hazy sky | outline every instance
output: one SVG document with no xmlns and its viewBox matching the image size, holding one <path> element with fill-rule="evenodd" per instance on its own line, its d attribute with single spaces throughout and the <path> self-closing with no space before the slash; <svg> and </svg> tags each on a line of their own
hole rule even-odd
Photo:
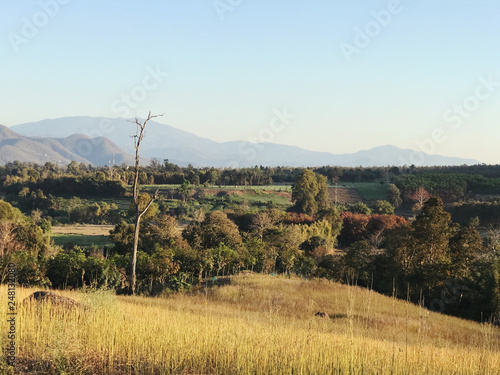
<svg viewBox="0 0 500 375">
<path fill-rule="evenodd" d="M 500 163 L 500 0 L 403 0 L 381 1 L 329 0 L 155 0 L 73 0 L 3 1 L 0 5 L 0 124 L 10 126 L 22 123 L 66 116 L 91 116 L 124 117 L 144 116 L 150 111 L 164 114 L 160 122 L 218 141 L 237 140 L 270 141 L 320 151 L 345 153 L 387 144 L 445 155 L 472 158 L 489 163 Z"/>
</svg>

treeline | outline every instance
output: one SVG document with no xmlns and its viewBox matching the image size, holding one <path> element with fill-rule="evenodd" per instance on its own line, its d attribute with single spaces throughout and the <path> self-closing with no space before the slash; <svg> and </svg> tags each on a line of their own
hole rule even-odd
<svg viewBox="0 0 500 375">
<path fill-rule="evenodd" d="M 412 222 L 395 215 L 341 213 L 332 208 L 320 211 L 314 216 L 268 209 L 251 213 L 226 213 L 217 211 L 207 214 L 203 220 L 190 224 L 181 231 L 176 218 L 152 210 L 141 225 L 137 269 L 138 292 L 148 295 L 156 295 L 177 290 L 192 290 L 203 284 L 205 280 L 233 274 L 246 270 L 271 274 L 294 274 L 307 278 L 318 277 L 370 287 L 379 292 L 422 303 L 430 309 L 473 319 L 498 319 L 500 311 L 500 233 L 494 231 L 483 241 L 474 226 L 454 224 L 439 198 L 430 198 Z M 15 262 L 19 269 L 19 283 L 23 285 L 43 285 L 58 288 L 112 288 L 125 292 L 133 238 L 134 226 L 123 221 L 111 231 L 110 237 L 114 244 L 113 248 L 98 249 L 94 248 L 86 249 L 70 246 L 58 250 L 43 243 L 43 231 L 38 232 L 40 244 L 35 252 L 21 228 L 32 223 L 31 219 L 26 218 L 16 224 L 9 220 L 15 240 L 3 245 L 2 265 Z M 340 244 L 344 251 L 336 250 Z"/>
<path fill-rule="evenodd" d="M 392 166 L 370 168 L 325 166 L 310 169 L 316 173 L 326 177 L 330 184 L 361 182 L 394 182 L 405 191 L 417 185 L 429 189 L 432 193 L 445 195 L 448 190 L 458 197 L 471 192 L 477 194 L 496 194 L 500 192 L 500 165 L 455 166 L 447 167 L 417 167 L 413 165 L 398 167 Z M 39 185 L 30 185 L 30 189 L 41 189 L 52 194 L 66 194 L 72 191 L 89 195 L 95 194 L 110 195 L 122 192 L 122 186 L 113 184 L 107 185 L 105 181 L 120 181 L 126 184 L 131 184 L 134 174 L 133 170 L 125 165 L 109 167 L 98 167 L 72 162 L 66 166 L 59 166 L 50 162 L 40 165 L 32 163 L 12 162 L 0 167 L 0 181 L 3 187 L 31 182 Z M 154 158 L 148 166 L 141 168 L 139 179 L 140 184 L 182 184 L 185 180 L 196 186 L 203 184 L 225 186 L 259 186 L 277 184 L 293 184 L 303 168 L 257 166 L 250 168 L 214 168 L 210 167 L 196 168 L 191 165 L 184 167 L 177 166 L 166 159 L 162 163 Z M 67 176 L 79 177 L 79 179 L 72 179 Z"/>
<path fill-rule="evenodd" d="M 462 200 L 472 194 L 500 194 L 500 177 L 487 177 L 477 174 L 439 173 L 422 173 L 413 175 L 401 175 L 394 178 L 394 183 L 401 191 L 406 198 L 419 188 L 423 188 L 433 195 L 438 196 L 446 202 L 454 202 Z"/>
<path fill-rule="evenodd" d="M 434 197 L 426 198 L 411 221 L 393 214 L 393 207 L 387 202 L 378 202 L 376 214 L 362 204 L 344 208 L 333 207 L 325 193 L 326 177 L 303 168 L 292 187 L 293 205 L 288 212 L 273 208 L 258 210 L 236 210 L 201 212 L 198 218 L 182 228 L 174 217 L 154 203 L 144 216 L 140 228 L 137 264 L 137 286 L 140 293 L 152 295 L 199 288 L 208 279 L 234 274 L 245 270 L 270 274 L 295 274 L 306 278 L 319 277 L 370 287 L 380 292 L 421 303 L 431 309 L 477 320 L 490 318 L 496 322 L 500 316 L 500 231 L 492 230 L 484 242 L 472 222 L 461 225 L 453 222 L 441 199 Z M 12 236 L 0 246 L 3 271 L 9 262 L 15 262 L 19 269 L 19 282 L 23 285 L 43 285 L 58 288 L 115 288 L 118 292 L 126 290 L 135 225 L 120 221 L 109 234 L 114 247 L 84 249 L 69 245 L 61 250 L 46 241 L 51 227 L 37 215 L 27 218 L 7 203 L 0 204 L 0 222 Z M 139 204 L 147 204 L 149 197 L 144 193 Z"/>
</svg>

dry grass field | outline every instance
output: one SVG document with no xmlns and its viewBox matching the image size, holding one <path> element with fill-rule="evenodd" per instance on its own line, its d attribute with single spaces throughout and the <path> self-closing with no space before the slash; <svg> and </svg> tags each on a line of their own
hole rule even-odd
<svg viewBox="0 0 500 375">
<path fill-rule="evenodd" d="M 76 225 L 52 226 L 52 234 L 72 234 L 76 235 L 97 236 L 105 236 L 109 235 L 109 231 L 114 228 L 114 225 L 99 225 L 84 224 Z"/>
<path fill-rule="evenodd" d="M 395 300 L 364 289 L 319 280 L 307 281 L 296 278 L 284 278 L 250 274 L 233 277 L 229 286 L 202 290 L 192 295 L 176 294 L 160 298 L 117 296 L 108 292 L 91 292 L 63 291 L 57 292 L 87 304 L 87 309 L 68 310 L 61 306 L 46 305 L 40 308 L 22 308 L 17 316 L 17 368 L 11 374 L 350 374 L 497 374 L 500 367 L 500 329 L 487 324 L 480 324 L 430 312 L 418 306 Z M 0 286 L 1 303 L 0 312 L 5 318 L 7 311 L 7 286 Z M 35 290 L 17 288 L 18 303 Z M 7 334 L 7 319 L 2 319 L 0 329 Z M 322 318 L 314 316 L 319 311 L 326 312 L 330 317 Z M 3 372 L 9 373 L 7 367 L 2 363 Z M 5 347 L 6 334 L 1 335 Z"/>
</svg>

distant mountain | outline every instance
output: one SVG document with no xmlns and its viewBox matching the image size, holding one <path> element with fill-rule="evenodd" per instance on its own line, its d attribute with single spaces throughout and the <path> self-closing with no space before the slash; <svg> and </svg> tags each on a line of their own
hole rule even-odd
<svg viewBox="0 0 500 375">
<path fill-rule="evenodd" d="M 30 137 L 19 134 L 0 124 L 0 165 L 17 160 L 23 162 L 33 162 L 41 164 L 48 162 L 65 165 L 73 161 L 86 164 L 90 163 L 94 165 L 108 165 L 113 159 L 113 153 L 115 153 L 115 160 L 117 164 L 125 163 L 132 164 L 134 160 L 133 156 L 126 153 L 118 146 L 114 144 L 108 139 L 101 137 L 91 138 L 84 135 L 74 135 L 64 138 Z"/>
<path fill-rule="evenodd" d="M 150 121 L 146 130 L 146 136 L 141 146 L 141 155 L 147 158 L 165 159 L 182 166 L 189 164 L 199 167 L 203 166 L 226 167 L 246 167 L 258 165 L 275 166 L 289 166 L 293 167 L 331 165 L 360 167 L 414 164 L 430 166 L 439 165 L 447 165 L 480 164 L 478 160 L 432 155 L 388 145 L 349 154 L 337 154 L 304 150 L 298 147 L 267 143 L 254 144 L 242 141 L 235 141 L 220 143 L 154 121 Z M 29 137 L 52 137 L 62 145 L 83 158 L 87 156 L 84 152 L 74 152 L 79 150 L 76 143 L 82 142 L 83 135 L 102 141 L 94 141 L 93 151 L 103 164 L 108 164 L 104 157 L 111 152 L 110 148 L 113 143 L 123 150 L 122 153 L 134 153 L 133 141 L 130 136 L 135 134 L 136 126 L 125 119 L 112 119 L 100 117 L 65 117 L 67 118 L 51 119 L 14 126 L 9 129 Z M 76 134 L 80 134 L 76 140 L 72 138 Z M 116 163 L 121 164 L 117 158 Z"/>
</svg>

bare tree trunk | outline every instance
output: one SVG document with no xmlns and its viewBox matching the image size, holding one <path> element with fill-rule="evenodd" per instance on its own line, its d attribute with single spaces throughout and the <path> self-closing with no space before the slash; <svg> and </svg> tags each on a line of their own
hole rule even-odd
<svg viewBox="0 0 500 375">
<path fill-rule="evenodd" d="M 157 197 L 158 189 L 155 193 L 144 209 L 141 209 L 139 205 L 139 160 L 140 162 L 139 151 L 140 145 L 145 135 L 145 128 L 147 123 L 153 118 L 161 116 L 159 115 L 152 116 L 150 111 L 147 118 L 142 124 L 137 117 L 134 122 L 137 126 L 136 134 L 131 138 L 134 138 L 134 144 L 136 152 L 135 155 L 135 174 L 133 184 L 133 202 L 136 213 L 133 248 L 131 262 L 130 279 L 129 294 L 132 295 L 136 293 L 136 273 L 137 253 L 139 237 L 141 217 L 145 214 L 151 205 Z"/>
</svg>

